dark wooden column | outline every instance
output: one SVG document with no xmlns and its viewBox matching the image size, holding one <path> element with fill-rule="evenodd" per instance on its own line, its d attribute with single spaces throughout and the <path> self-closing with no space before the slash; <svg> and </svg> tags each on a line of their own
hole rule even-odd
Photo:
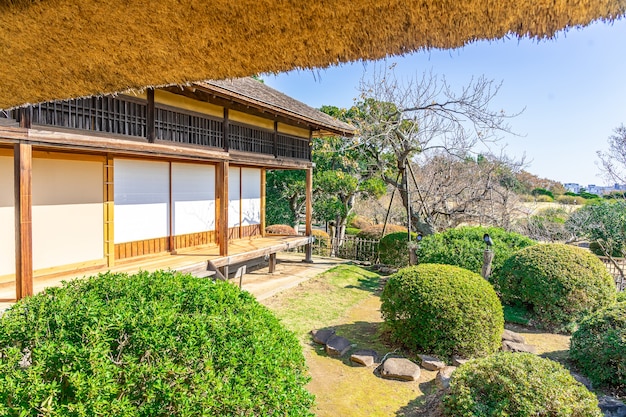
<svg viewBox="0 0 626 417">
<path fill-rule="evenodd" d="M 263 238 L 265 236 L 266 218 L 266 170 L 264 167 L 261 171 L 260 197 L 261 201 L 260 210 L 260 226 L 261 228 L 260 233 Z"/>
<path fill-rule="evenodd" d="M 15 236 L 16 268 L 15 272 L 16 280 L 16 299 L 18 300 L 24 297 L 33 295 L 33 274 L 32 251 L 32 145 L 23 143 L 14 144 L 14 188 L 15 200 L 14 204 L 15 208 Z"/>
<path fill-rule="evenodd" d="M 223 147 L 224 151 L 229 151 L 230 146 L 229 139 L 229 112 L 228 108 L 224 107 L 223 128 Z"/>
<path fill-rule="evenodd" d="M 305 214 L 306 232 L 306 236 L 312 236 L 312 193 L 313 171 L 313 167 L 306 169 L 306 210 Z M 312 244 L 309 243 L 305 246 L 306 254 L 304 262 L 312 263 Z"/>
<path fill-rule="evenodd" d="M 278 156 L 278 122 L 276 121 L 274 122 L 273 139 L 273 154 L 276 159 Z"/>
<path fill-rule="evenodd" d="M 154 143 L 156 136 L 155 111 L 155 92 L 153 88 L 148 88 L 146 92 L 147 92 L 146 125 L 146 136 L 149 143 Z"/>
<path fill-rule="evenodd" d="M 219 246 L 220 257 L 224 257 L 228 256 L 228 212 L 229 200 L 228 192 L 229 186 L 228 182 L 229 162 L 227 161 L 220 161 L 216 167 L 216 225 L 217 239 Z M 228 275 L 228 266 L 221 268 L 221 272 L 226 278 Z"/>
</svg>

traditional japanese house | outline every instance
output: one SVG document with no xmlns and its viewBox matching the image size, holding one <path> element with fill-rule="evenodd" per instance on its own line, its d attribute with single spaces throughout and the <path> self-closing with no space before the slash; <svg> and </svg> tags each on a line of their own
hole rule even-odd
<svg viewBox="0 0 626 417">
<path fill-rule="evenodd" d="M 311 243 L 311 141 L 314 136 L 354 134 L 352 127 L 283 94 L 252 78 L 194 83 L 185 86 L 150 89 L 139 92 L 47 102 L 0 113 L 0 281 L 15 281 L 17 299 L 33 292 L 33 279 L 74 270 L 100 270 L 164 254 L 193 254 L 208 263 L 207 267 L 227 269 L 230 264 Z M 267 169 L 301 169 L 307 172 L 307 211 L 305 236 L 265 237 L 265 177 Z M 253 246 L 242 245 L 236 252 L 228 249 L 238 242 L 248 242 L 255 238 Z"/>
</svg>

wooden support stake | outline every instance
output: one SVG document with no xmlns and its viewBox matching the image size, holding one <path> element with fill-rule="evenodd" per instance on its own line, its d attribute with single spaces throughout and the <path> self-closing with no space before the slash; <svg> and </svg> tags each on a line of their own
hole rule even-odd
<svg viewBox="0 0 626 417">
<path fill-rule="evenodd" d="M 28 144 L 20 143 L 14 145 L 14 183 L 15 205 L 15 234 L 16 268 L 15 274 L 16 280 L 16 299 L 18 300 L 24 297 L 33 295 L 33 274 L 32 251 L 32 145 Z"/>
<path fill-rule="evenodd" d="M 306 236 L 312 236 L 312 193 L 313 171 L 313 167 L 306 169 L 306 215 L 305 220 L 306 226 Z M 305 245 L 305 249 L 306 253 L 304 262 L 312 263 L 312 244 L 310 243 Z"/>
<path fill-rule="evenodd" d="M 482 277 L 488 280 L 491 274 L 492 263 L 493 261 L 494 256 L 494 252 L 490 249 L 486 249 L 484 252 L 484 260 L 482 270 L 482 274 L 481 272 Z"/>
<path fill-rule="evenodd" d="M 228 161 L 220 161 L 216 167 L 216 229 L 217 239 L 220 249 L 220 257 L 228 256 L 228 203 L 229 199 L 228 194 L 228 177 L 229 165 Z"/>
<path fill-rule="evenodd" d="M 268 272 L 271 274 L 275 273 L 276 269 L 276 253 L 272 253 L 269 255 L 269 259 Z"/>
</svg>

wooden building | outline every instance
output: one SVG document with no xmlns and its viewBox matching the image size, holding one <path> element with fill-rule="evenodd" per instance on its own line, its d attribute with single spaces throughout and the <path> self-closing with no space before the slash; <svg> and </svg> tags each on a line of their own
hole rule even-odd
<svg viewBox="0 0 626 417">
<path fill-rule="evenodd" d="M 302 169 L 307 171 L 307 212 L 306 237 L 292 237 L 287 246 L 310 244 L 311 224 L 311 139 L 315 136 L 353 134 L 353 128 L 278 92 L 251 77 L 231 80 L 194 83 L 187 86 L 148 89 L 141 93 L 91 97 L 43 103 L 0 113 L 0 278 L 15 280 L 17 299 L 32 293 L 33 279 L 65 271 L 110 268 L 117 264 L 160 254 L 176 253 L 202 247 L 218 247 L 220 261 L 214 264 L 223 267 L 246 257 L 229 258 L 229 243 L 241 239 L 264 239 L 265 177 L 267 169 Z M 263 253 L 272 253 L 287 247 L 283 245 L 267 246 Z"/>
</svg>

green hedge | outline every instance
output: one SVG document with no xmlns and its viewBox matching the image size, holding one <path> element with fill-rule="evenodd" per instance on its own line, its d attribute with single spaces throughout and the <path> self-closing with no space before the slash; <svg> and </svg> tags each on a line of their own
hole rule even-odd
<svg viewBox="0 0 626 417">
<path fill-rule="evenodd" d="M 602 417 L 596 396 L 575 380 L 568 371 L 556 362 L 526 353 L 514 353 L 500 352 L 485 358 L 473 360 L 461 366 L 453 373 L 450 383 L 450 388 L 443 399 L 443 411 L 445 416 L 456 417 L 476 417 L 499 416 L 532 417 L 538 416 L 551 417 Z"/>
<path fill-rule="evenodd" d="M 507 258 L 520 249 L 536 244 L 536 242 L 517 233 L 507 232 L 500 228 L 470 227 L 461 227 L 459 228 L 449 229 L 441 233 L 425 236 L 419 245 L 418 258 L 419 263 L 433 263 L 453 265 L 461 267 L 477 273 L 481 272 L 485 247 L 483 240 L 483 235 L 488 232 L 494 243 L 492 249 L 495 253 L 492 268 L 494 274 Z"/>
<path fill-rule="evenodd" d="M 574 360 L 578 366 L 595 384 L 621 388 L 622 392 L 626 395 L 626 302 L 620 302 L 599 311 L 582 320 L 578 329 L 571 337 L 570 358 Z"/>
<path fill-rule="evenodd" d="M 499 272 L 493 277 L 494 285 L 501 296 L 504 304 L 511 305 L 524 306 L 539 324 L 558 331 L 571 331 L 583 316 L 615 302 L 616 294 L 615 284 L 612 277 L 599 259 L 583 249 L 563 244 L 543 244 L 522 249 L 505 261 Z"/>
<path fill-rule="evenodd" d="M 21 301 L 3 315 L 0 321 L 0 415 L 29 416 L 128 416 L 311 415 L 312 397 L 303 387 L 307 380 L 301 347 L 293 334 L 284 329 L 277 319 L 248 293 L 241 291 L 231 284 L 195 278 L 170 272 L 141 273 L 136 275 L 108 274 L 67 283 L 61 288 L 50 288 L 43 293 Z"/>
<path fill-rule="evenodd" d="M 385 265 L 400 267 L 409 266 L 409 251 L 408 232 L 395 232 L 387 235 L 382 238 L 379 243 L 379 254 L 380 262 Z M 411 240 L 416 244 L 415 240 L 417 233 L 411 233 Z"/>
<path fill-rule="evenodd" d="M 492 286 L 479 275 L 467 270 L 449 265 L 422 264 L 417 266 L 404 268 L 390 276 L 381 296 L 381 313 L 394 341 L 416 352 L 436 354 L 443 358 L 457 354 L 464 357 L 485 356 L 500 348 L 504 322 L 502 306 Z"/>
</svg>

